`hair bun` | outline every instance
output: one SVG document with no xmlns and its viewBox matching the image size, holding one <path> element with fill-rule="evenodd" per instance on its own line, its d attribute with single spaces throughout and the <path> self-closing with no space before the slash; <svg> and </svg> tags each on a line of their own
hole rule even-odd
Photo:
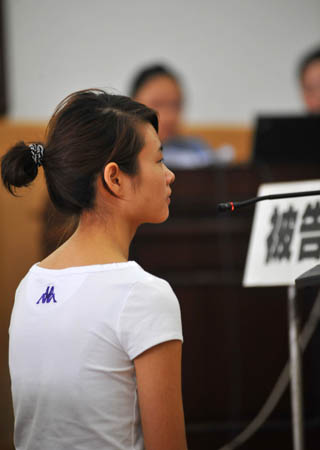
<svg viewBox="0 0 320 450">
<path fill-rule="evenodd" d="M 11 148 L 3 157 L 1 163 L 1 174 L 3 183 L 7 190 L 14 195 L 15 195 L 14 187 L 19 187 L 28 186 L 35 178 L 38 172 L 38 168 L 42 163 L 43 153 L 44 147 L 40 144 L 31 144 L 30 146 L 21 141 Z"/>
</svg>

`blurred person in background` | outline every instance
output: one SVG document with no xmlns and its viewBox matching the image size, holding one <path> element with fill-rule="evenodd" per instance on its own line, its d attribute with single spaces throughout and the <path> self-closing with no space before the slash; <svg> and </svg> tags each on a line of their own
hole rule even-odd
<svg viewBox="0 0 320 450">
<path fill-rule="evenodd" d="M 223 165 L 231 162 L 234 155 L 233 149 L 229 146 L 225 146 L 215 151 L 199 138 L 184 136 L 180 134 L 180 128 L 183 111 L 184 101 L 184 94 L 180 80 L 176 73 L 167 66 L 159 64 L 155 64 L 142 68 L 135 76 L 131 84 L 130 92 L 130 96 L 137 101 L 144 104 L 158 112 L 159 116 L 159 136 L 163 146 L 163 152 L 166 164 L 173 169 L 193 169 L 202 168 L 214 165 Z"/>
<path fill-rule="evenodd" d="M 303 56 L 298 68 L 298 74 L 301 85 L 302 93 L 305 106 L 308 112 L 314 114 L 320 114 L 320 46 L 307 54 Z"/>
</svg>

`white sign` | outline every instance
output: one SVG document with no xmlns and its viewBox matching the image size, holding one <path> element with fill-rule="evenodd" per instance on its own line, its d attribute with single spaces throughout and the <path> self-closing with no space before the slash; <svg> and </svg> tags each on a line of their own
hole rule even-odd
<svg viewBox="0 0 320 450">
<path fill-rule="evenodd" d="M 243 282 L 243 286 L 284 286 L 293 285 L 296 278 L 320 262 L 320 196 L 309 196 L 307 197 L 290 198 L 278 200 L 267 200 L 257 203 L 255 210 Z M 274 183 L 261 185 L 258 191 L 258 196 L 305 191 L 320 190 L 320 179 L 310 181 Z"/>
</svg>

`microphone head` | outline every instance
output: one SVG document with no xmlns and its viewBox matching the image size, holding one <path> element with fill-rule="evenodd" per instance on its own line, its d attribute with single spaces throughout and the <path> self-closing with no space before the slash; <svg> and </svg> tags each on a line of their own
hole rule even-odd
<svg viewBox="0 0 320 450">
<path fill-rule="evenodd" d="M 219 203 L 217 206 L 217 208 L 218 212 L 222 212 L 231 210 L 232 208 L 232 207 L 231 203 L 227 202 L 228 203 Z"/>
</svg>

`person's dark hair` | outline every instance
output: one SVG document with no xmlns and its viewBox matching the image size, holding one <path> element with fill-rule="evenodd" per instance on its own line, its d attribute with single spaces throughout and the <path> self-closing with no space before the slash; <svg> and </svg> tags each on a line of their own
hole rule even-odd
<svg viewBox="0 0 320 450">
<path fill-rule="evenodd" d="M 138 72 L 133 79 L 129 91 L 129 95 L 134 98 L 141 87 L 150 80 L 159 76 L 165 76 L 170 78 L 175 81 L 179 85 L 181 85 L 181 81 L 177 75 L 170 68 L 165 65 L 159 64 L 156 64 L 145 67 Z"/>
<path fill-rule="evenodd" d="M 158 132 L 158 119 L 155 111 L 125 96 L 113 95 L 97 89 L 76 92 L 70 95 L 59 104 L 48 125 L 47 136 L 42 162 L 50 198 L 57 209 L 68 214 L 80 214 L 83 210 L 93 208 L 95 199 L 95 182 L 98 176 L 102 176 L 105 165 L 111 161 L 117 163 L 120 169 L 127 174 L 134 175 L 138 172 L 137 157 L 144 144 L 143 136 L 139 126 L 143 123 L 150 123 Z M 1 173 L 4 186 L 15 196 L 15 187 L 27 186 L 35 179 L 39 169 L 33 159 L 31 149 L 25 142 L 19 142 L 6 153 L 2 159 L 1 166 Z"/>
<path fill-rule="evenodd" d="M 300 62 L 298 66 L 298 76 L 301 81 L 303 77 L 305 72 L 305 71 L 310 64 L 316 61 L 320 61 L 320 47 L 314 49 L 310 52 L 308 54 L 304 55 Z"/>
</svg>

